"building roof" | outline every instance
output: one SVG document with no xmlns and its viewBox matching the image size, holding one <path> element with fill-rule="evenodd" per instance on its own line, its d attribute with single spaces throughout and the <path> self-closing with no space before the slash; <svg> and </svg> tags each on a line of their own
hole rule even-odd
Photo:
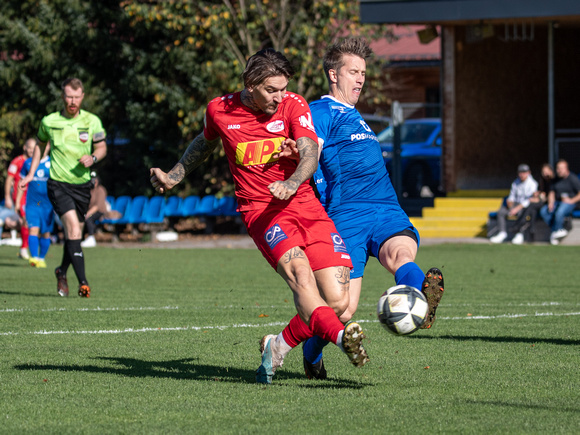
<svg viewBox="0 0 580 435">
<path fill-rule="evenodd" d="M 361 23 L 447 23 L 483 20 L 527 19 L 542 18 L 560 18 L 580 15 L 580 1 L 573 0 L 438 0 L 360 0 L 360 11 Z"/>
<path fill-rule="evenodd" d="M 385 38 L 371 43 L 371 47 L 376 55 L 391 62 L 426 61 L 439 61 L 441 57 L 440 37 L 438 36 L 433 40 L 427 44 L 422 44 L 416 32 L 425 28 L 423 25 L 402 25 L 397 26 L 393 29 L 396 40 L 390 42 Z"/>
</svg>

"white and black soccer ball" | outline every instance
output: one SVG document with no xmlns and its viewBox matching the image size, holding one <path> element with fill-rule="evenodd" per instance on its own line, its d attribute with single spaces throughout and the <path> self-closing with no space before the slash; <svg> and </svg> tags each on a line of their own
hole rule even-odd
<svg viewBox="0 0 580 435">
<path fill-rule="evenodd" d="M 379 300 L 377 310 L 378 318 L 383 327 L 393 334 L 400 335 L 408 335 L 419 329 L 425 321 L 428 313 L 428 304 L 425 295 L 420 291 L 413 287 L 405 285 L 398 285 L 388 289 Z"/>
</svg>

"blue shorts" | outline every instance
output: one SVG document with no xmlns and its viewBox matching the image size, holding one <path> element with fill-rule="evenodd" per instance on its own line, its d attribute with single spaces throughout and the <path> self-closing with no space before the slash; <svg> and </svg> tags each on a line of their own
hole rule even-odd
<svg viewBox="0 0 580 435">
<path fill-rule="evenodd" d="M 412 231 L 416 236 L 417 245 L 420 239 L 418 231 L 414 228 L 405 212 L 398 206 L 386 204 L 354 204 L 347 206 L 341 206 L 340 212 L 333 211 L 329 213 L 345 243 L 352 260 L 353 266 L 351 273 L 351 279 L 362 277 L 370 255 L 378 258 L 380 249 L 385 241 L 396 234 L 406 230 Z"/>
<path fill-rule="evenodd" d="M 53 231 L 54 221 L 54 212 L 52 207 L 41 207 L 30 204 L 27 204 L 26 209 L 26 220 L 29 228 L 38 227 L 41 234 Z"/>
</svg>

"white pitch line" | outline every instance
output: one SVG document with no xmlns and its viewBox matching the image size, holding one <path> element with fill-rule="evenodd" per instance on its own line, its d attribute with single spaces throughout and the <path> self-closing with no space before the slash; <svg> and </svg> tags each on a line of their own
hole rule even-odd
<svg viewBox="0 0 580 435">
<path fill-rule="evenodd" d="M 18 332 L 0 332 L 0 336 L 8 336 L 25 334 L 26 335 L 48 335 L 71 334 L 113 334 L 166 331 L 188 331 L 211 330 L 222 330 L 230 328 L 252 328 L 263 327 L 284 326 L 288 323 L 282 322 L 274 322 L 265 324 L 239 324 L 220 326 L 199 326 L 177 327 L 141 328 L 136 329 L 132 328 L 109 330 L 71 330 L 49 331 L 45 330 L 20 333 Z M 474 316 L 452 317 L 440 317 L 439 320 L 489 320 L 507 318 L 534 317 L 563 316 L 573 316 L 580 315 L 580 312 L 572 312 L 568 313 L 546 313 L 524 314 L 510 314 L 491 316 Z M 372 320 L 365 319 L 356 321 L 360 323 L 374 323 L 379 320 Z"/>
<path fill-rule="evenodd" d="M 61 307 L 57 308 L 42 309 L 38 310 L 26 308 L 0 309 L 0 313 L 25 312 L 53 312 L 76 311 L 81 311 L 79 312 L 88 311 L 144 311 L 167 310 L 177 310 L 180 308 L 177 306 L 165 306 L 163 307 L 127 307 L 123 308 L 115 307 L 100 308 L 102 307 L 88 308 L 73 308 L 75 309 Z"/>
</svg>

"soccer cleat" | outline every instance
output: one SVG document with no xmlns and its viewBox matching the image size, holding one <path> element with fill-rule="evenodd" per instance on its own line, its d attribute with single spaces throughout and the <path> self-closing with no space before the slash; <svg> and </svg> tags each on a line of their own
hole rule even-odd
<svg viewBox="0 0 580 435">
<path fill-rule="evenodd" d="M 55 268 L 55 273 L 57 280 L 57 291 L 59 295 L 63 297 L 67 297 L 69 295 L 69 291 L 68 286 L 66 275 L 61 271 L 60 267 Z"/>
<path fill-rule="evenodd" d="M 444 290 L 444 282 L 442 272 L 437 268 L 430 268 L 425 276 L 422 287 L 422 291 L 428 301 L 429 310 L 425 321 L 421 327 L 421 329 L 430 329 L 434 322 L 436 310 L 442 297 Z"/>
<path fill-rule="evenodd" d="M 27 248 L 21 248 L 18 255 L 21 258 L 25 260 L 29 260 L 30 258 L 30 256 Z"/>
<path fill-rule="evenodd" d="M 37 267 L 37 266 L 39 259 L 34 257 L 32 257 L 27 261 L 29 261 L 29 265 L 32 267 Z"/>
<path fill-rule="evenodd" d="M 322 380 L 327 379 L 327 373 L 324 366 L 323 357 L 315 364 L 310 363 L 304 356 L 303 361 L 305 372 L 306 377 L 311 380 L 313 379 Z"/>
<path fill-rule="evenodd" d="M 37 259 L 36 266 L 34 267 L 41 268 L 47 268 L 47 265 L 44 259 Z"/>
<path fill-rule="evenodd" d="M 84 297 L 89 298 L 90 296 L 90 291 L 91 291 L 89 286 L 88 283 L 84 282 L 79 285 L 78 294 L 80 297 Z"/>
<path fill-rule="evenodd" d="M 364 338 L 366 338 L 359 324 L 355 322 L 350 322 L 345 325 L 342 340 L 342 348 L 347 355 L 353 365 L 360 367 L 364 366 L 369 360 L 367 353 L 361 343 Z"/>
<path fill-rule="evenodd" d="M 260 342 L 260 349 L 262 357 L 262 362 L 256 373 L 256 383 L 270 384 L 277 368 L 283 365 L 283 357 L 277 355 L 272 347 L 276 339 L 276 335 L 265 335 Z"/>
</svg>

